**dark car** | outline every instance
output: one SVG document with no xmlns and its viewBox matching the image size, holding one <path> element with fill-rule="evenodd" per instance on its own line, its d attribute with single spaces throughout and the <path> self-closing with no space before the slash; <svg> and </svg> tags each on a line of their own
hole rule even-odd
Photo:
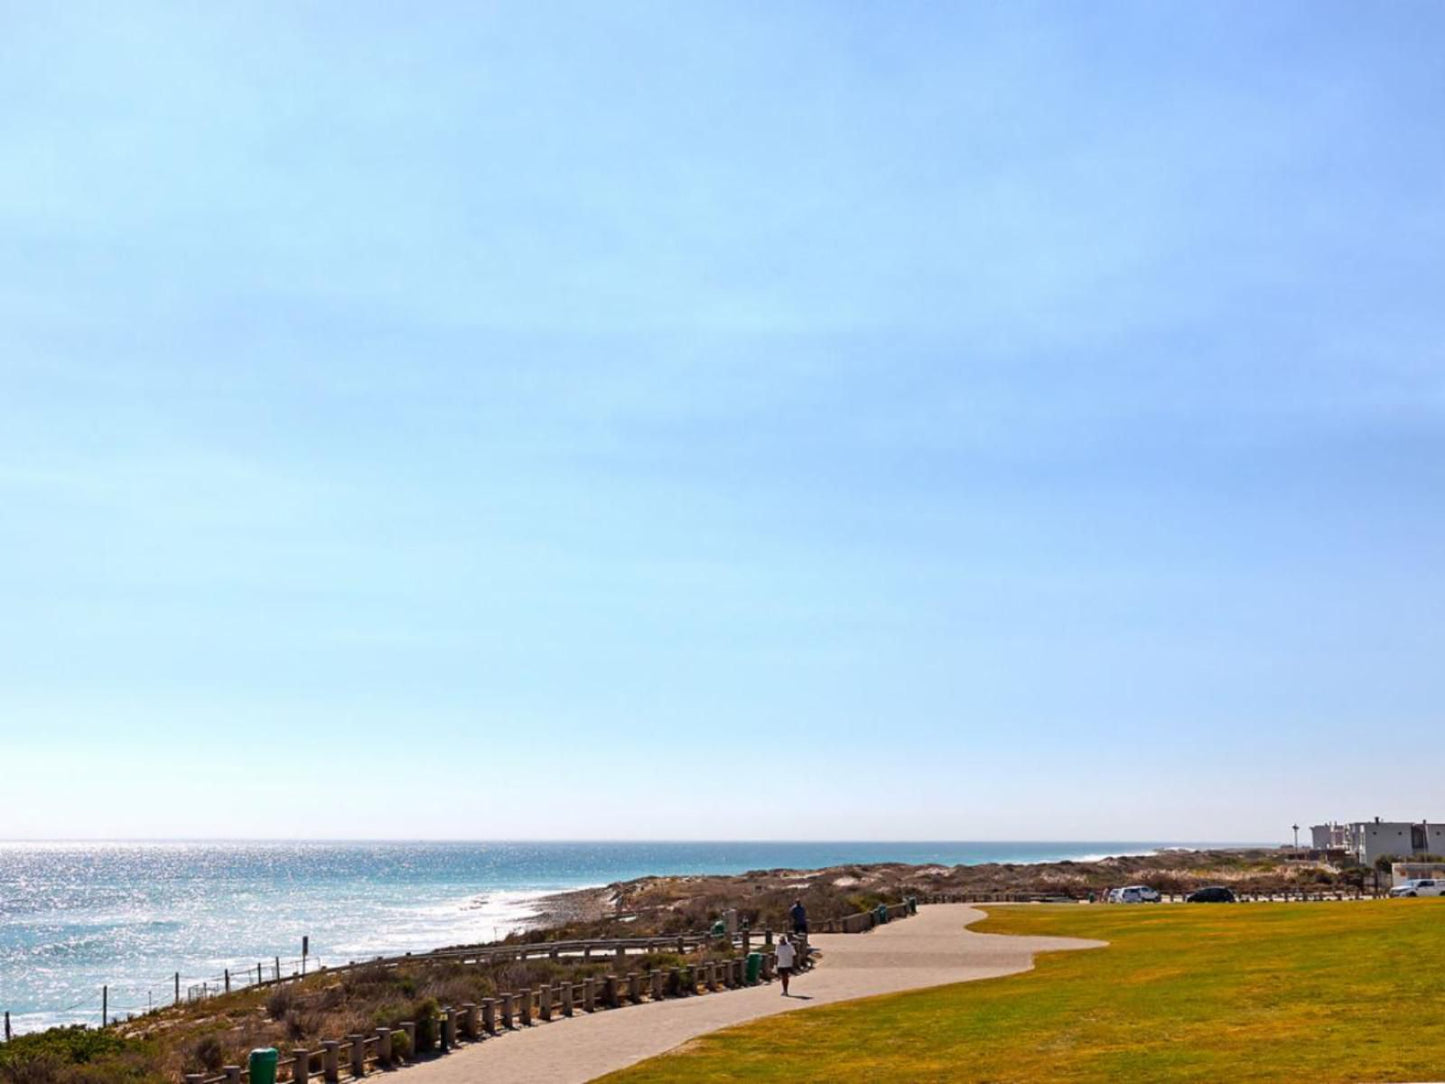
<svg viewBox="0 0 1445 1084">
<path fill-rule="evenodd" d="M 1186 896 L 1186 902 L 1193 903 L 1232 903 L 1237 901 L 1233 892 L 1228 888 L 1220 886 L 1203 887 Z"/>
</svg>

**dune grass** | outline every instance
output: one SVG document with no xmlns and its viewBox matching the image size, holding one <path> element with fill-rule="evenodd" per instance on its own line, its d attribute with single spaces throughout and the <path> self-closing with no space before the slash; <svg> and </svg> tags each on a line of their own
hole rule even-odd
<svg viewBox="0 0 1445 1084">
<path fill-rule="evenodd" d="M 1075 936 L 1108 940 L 1108 949 L 1040 955 L 1034 971 L 1014 976 L 846 1003 L 773 1017 L 701 1038 L 682 1049 L 604 1078 L 613 1084 L 677 1081 L 1218 1081 L 1389 1081 L 1445 1079 L 1445 899 L 1308 904 L 1000 907 L 975 928 L 983 932 Z"/>
</svg>

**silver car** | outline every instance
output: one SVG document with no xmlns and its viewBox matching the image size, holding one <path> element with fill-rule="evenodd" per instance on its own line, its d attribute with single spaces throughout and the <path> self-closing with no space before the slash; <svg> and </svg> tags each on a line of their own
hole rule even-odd
<svg viewBox="0 0 1445 1084">
<path fill-rule="evenodd" d="M 1445 880 L 1434 878 L 1408 879 L 1391 889 L 1389 895 L 1393 898 L 1438 896 L 1445 895 Z"/>
</svg>

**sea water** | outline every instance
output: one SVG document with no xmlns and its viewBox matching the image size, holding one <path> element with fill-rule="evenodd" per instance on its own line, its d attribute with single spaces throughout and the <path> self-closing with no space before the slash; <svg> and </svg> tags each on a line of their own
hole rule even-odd
<svg viewBox="0 0 1445 1084">
<path fill-rule="evenodd" d="M 8 1010 L 17 1033 L 64 1023 L 100 1023 L 102 986 L 108 986 L 112 1018 L 172 1002 L 178 979 L 182 999 L 195 987 L 222 983 L 226 969 L 254 977 L 258 963 L 269 977 L 280 956 L 283 975 L 299 968 L 303 937 L 310 939 L 307 966 L 498 939 L 526 922 L 541 895 L 563 889 L 606 884 L 649 874 L 717 873 L 877 862 L 935 863 L 1032 862 L 1144 853 L 1176 844 L 1118 841 L 1001 843 L 617 842 L 440 843 L 436 842 L 212 842 L 0 843 L 0 1010 Z"/>
</svg>

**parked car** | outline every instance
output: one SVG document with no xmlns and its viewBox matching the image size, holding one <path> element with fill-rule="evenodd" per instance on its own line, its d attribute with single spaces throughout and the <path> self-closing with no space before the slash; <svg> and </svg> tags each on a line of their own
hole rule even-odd
<svg viewBox="0 0 1445 1084">
<path fill-rule="evenodd" d="M 1236 902 L 1236 898 L 1231 889 L 1221 886 L 1207 886 L 1199 889 L 1189 894 L 1186 898 L 1186 902 L 1193 903 L 1231 903 Z"/>
<path fill-rule="evenodd" d="M 1394 898 L 1438 896 L 1445 895 L 1445 880 L 1434 878 L 1408 879 L 1391 889 L 1389 895 Z"/>
<path fill-rule="evenodd" d="M 1159 893 L 1150 887 L 1143 885 L 1134 885 L 1120 888 L 1111 891 L 1111 902 L 1126 903 L 1157 903 L 1161 900 Z"/>
</svg>

